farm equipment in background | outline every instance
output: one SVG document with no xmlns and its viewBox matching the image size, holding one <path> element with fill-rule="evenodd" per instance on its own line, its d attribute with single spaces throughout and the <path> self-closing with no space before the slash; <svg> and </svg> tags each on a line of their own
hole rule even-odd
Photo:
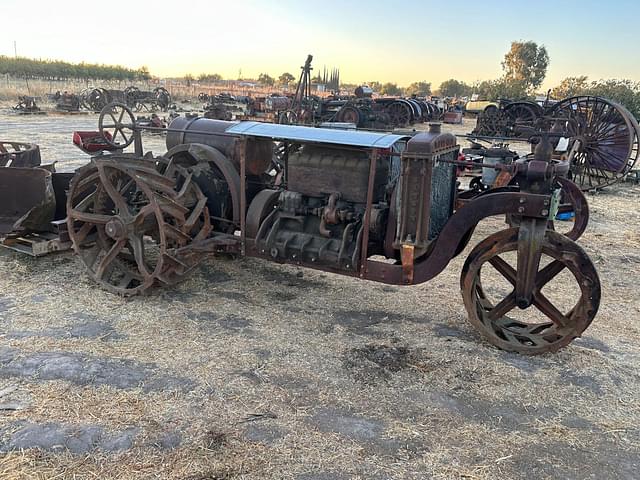
<svg viewBox="0 0 640 480">
<path fill-rule="evenodd" d="M 600 301 L 600 281 L 590 258 L 572 239 L 549 229 L 549 221 L 556 217 L 560 192 L 557 186 L 569 171 L 569 162 L 552 160 L 549 134 L 538 133 L 534 156 L 509 163 L 482 165 L 508 172 L 515 181 L 506 189 L 489 189 L 456 210 L 456 171 L 462 165 L 456 138 L 436 125 L 413 136 L 259 123 L 177 118 L 167 129 L 167 154 L 157 157 L 143 151 L 141 130 L 128 106 L 112 103 L 100 115 L 98 132 L 84 132 L 82 146 L 99 154 L 77 172 L 69 186 L 66 207 L 68 234 L 89 275 L 106 290 L 123 295 L 140 294 L 155 286 L 171 284 L 179 280 L 210 254 L 226 252 L 296 265 L 389 284 L 416 285 L 434 278 L 465 248 L 478 222 L 488 216 L 507 215 L 512 227 L 490 235 L 471 251 L 461 275 L 462 296 L 471 323 L 496 347 L 525 354 L 539 354 L 560 349 L 582 333 L 595 317 Z M 135 154 L 121 153 L 133 143 Z"/>
<path fill-rule="evenodd" d="M 520 124 L 533 125 L 537 119 L 543 116 L 545 112 L 543 107 L 534 102 L 528 101 L 511 101 L 502 99 L 497 103 L 491 102 L 478 114 L 476 126 L 471 134 L 486 137 L 523 138 L 515 126 Z"/>
<path fill-rule="evenodd" d="M 50 97 L 53 102 L 55 102 L 55 106 L 54 109 L 59 112 L 79 112 L 82 104 L 81 99 L 78 95 L 69 93 L 66 91 L 62 92 L 58 91 Z"/>
<path fill-rule="evenodd" d="M 36 102 L 40 100 L 38 97 L 28 96 L 19 96 L 18 102 L 12 109 L 22 114 L 44 114 Z"/>
<path fill-rule="evenodd" d="M 122 90 L 99 88 L 87 88 L 80 93 L 81 103 L 84 108 L 90 111 L 99 112 L 108 104 L 114 102 L 123 102 L 125 98 L 124 92 Z"/>
<path fill-rule="evenodd" d="M 373 98 L 373 90 L 367 86 L 360 86 L 355 89 L 354 95 L 345 97 L 336 94 L 325 99 L 311 94 L 311 87 L 312 55 L 308 55 L 305 63 L 301 68 L 301 74 L 290 106 L 279 111 L 277 118 L 280 124 L 316 125 L 327 123 L 353 124 L 357 128 L 381 130 L 405 127 L 418 123 L 441 119 L 444 112 L 435 104 L 424 99 L 412 98 Z"/>
<path fill-rule="evenodd" d="M 171 96 L 167 90 L 163 87 L 157 87 L 152 91 L 143 91 L 133 85 L 124 89 L 124 103 L 135 111 L 139 112 L 143 110 L 152 111 L 158 109 L 164 112 L 166 112 L 171 104 Z"/>
<path fill-rule="evenodd" d="M 171 104 L 171 97 L 168 91 L 163 87 L 157 87 L 152 91 L 141 91 L 138 87 L 130 86 L 123 90 L 100 88 L 87 88 L 79 94 L 81 106 L 90 111 L 98 113 L 107 105 L 115 102 L 120 103 L 124 103 L 137 112 L 144 110 L 151 111 L 157 110 L 166 111 Z"/>
<path fill-rule="evenodd" d="M 547 118 L 553 119 L 553 133 L 568 140 L 566 153 L 571 165 L 569 176 L 583 191 L 597 190 L 622 180 L 633 168 L 640 154 L 640 128 L 634 116 L 622 105 L 600 97 L 586 96 L 566 98 L 545 108 L 532 102 L 517 102 L 505 103 L 499 108 L 480 115 L 475 129 L 470 133 L 468 138 L 502 142 L 526 140 L 529 130 L 535 127 L 536 123 Z"/>
<path fill-rule="evenodd" d="M 232 120 L 238 116 L 244 116 L 249 112 L 251 99 L 248 97 L 237 97 L 227 94 L 212 95 L 200 94 L 199 98 L 205 99 L 206 102 L 203 106 L 205 118 L 220 120 Z"/>
</svg>

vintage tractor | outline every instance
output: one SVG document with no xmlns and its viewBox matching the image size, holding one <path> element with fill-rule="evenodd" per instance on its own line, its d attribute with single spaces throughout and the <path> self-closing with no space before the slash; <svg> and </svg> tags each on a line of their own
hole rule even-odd
<svg viewBox="0 0 640 480">
<path fill-rule="evenodd" d="M 479 221 L 490 216 L 508 216 L 512 226 L 488 236 L 471 251 L 462 269 L 461 290 L 470 321 L 490 343 L 500 348 L 525 354 L 538 354 L 558 350 L 583 333 L 598 312 L 601 286 L 595 267 L 583 249 L 568 237 L 549 229 L 559 204 L 558 180 L 568 173 L 569 163 L 552 161 L 549 137 L 540 133 L 535 156 L 503 166 L 519 181 L 512 187 L 484 192 L 454 211 L 459 148 L 454 135 L 441 132 L 438 124 L 412 137 L 398 135 L 285 125 L 176 118 L 167 129 L 167 153 L 160 157 L 144 154 L 139 127 L 127 105 L 115 104 L 101 112 L 99 127 L 105 151 L 76 173 L 67 196 L 67 226 L 74 248 L 93 279 L 108 290 L 125 296 L 147 291 L 154 286 L 175 283 L 210 253 L 228 252 L 396 285 L 414 285 L 429 281 L 445 269 L 451 259 L 463 251 Z M 121 153 L 134 142 L 135 154 Z"/>
</svg>

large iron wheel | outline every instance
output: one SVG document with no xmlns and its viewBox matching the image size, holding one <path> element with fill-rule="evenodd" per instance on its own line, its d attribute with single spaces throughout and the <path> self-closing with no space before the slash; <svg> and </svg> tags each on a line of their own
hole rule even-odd
<svg viewBox="0 0 640 480">
<path fill-rule="evenodd" d="M 390 117 L 392 126 L 399 127 L 407 126 L 411 123 L 412 117 L 412 113 L 411 108 L 409 104 L 401 101 L 395 101 L 390 103 L 386 109 L 386 111 Z"/>
<path fill-rule="evenodd" d="M 571 138 L 572 157 L 571 170 L 571 178 L 583 190 L 596 190 L 621 180 L 634 166 L 640 154 L 639 141 L 640 129 L 633 115 L 621 105 L 600 97 L 586 96 L 567 98 L 554 105 L 550 111 L 551 116 L 563 119 L 567 136 Z"/>
<path fill-rule="evenodd" d="M 98 122 L 99 130 L 106 143 L 116 148 L 123 149 L 129 146 L 134 140 L 134 136 L 136 120 L 134 114 L 128 106 L 122 103 L 113 102 L 107 105 L 101 110 Z M 118 135 L 122 141 L 117 140 Z"/>
<path fill-rule="evenodd" d="M 475 247 L 465 262 L 461 277 L 462 296 L 470 321 L 489 342 L 501 349 L 528 355 L 533 355 L 556 351 L 568 344 L 588 327 L 597 313 L 600 300 L 600 282 L 594 266 L 582 248 L 566 237 L 553 231 L 546 231 L 542 246 L 542 256 L 536 272 L 531 306 L 522 309 L 517 306 L 515 293 L 517 278 L 518 228 L 512 228 L 493 234 Z"/>
<path fill-rule="evenodd" d="M 142 293 L 157 284 L 170 284 L 176 282 L 197 263 L 197 258 L 189 254 L 188 246 L 194 242 L 205 239 L 211 229 L 206 199 L 187 170 L 175 166 L 169 161 L 138 160 L 127 156 L 111 156 L 106 159 L 95 159 L 76 174 L 71 183 L 67 202 L 68 228 L 74 249 L 84 264 L 90 277 L 108 291 L 127 296 Z"/>
<path fill-rule="evenodd" d="M 523 135 L 518 131 L 518 127 L 523 126 L 533 126 L 536 120 L 543 115 L 543 111 L 541 107 L 534 103 L 530 102 L 523 102 L 512 102 L 504 107 L 504 113 L 508 120 L 510 129 L 509 136 L 517 138 Z"/>
</svg>

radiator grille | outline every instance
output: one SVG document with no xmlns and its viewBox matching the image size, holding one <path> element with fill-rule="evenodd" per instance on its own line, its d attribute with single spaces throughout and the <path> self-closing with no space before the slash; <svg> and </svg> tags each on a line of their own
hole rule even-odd
<svg viewBox="0 0 640 480">
<path fill-rule="evenodd" d="M 457 159 L 458 150 L 440 155 L 435 158 L 432 174 L 431 189 L 431 203 L 429 232 L 428 236 L 429 240 L 436 238 L 440 233 L 446 223 L 453 213 L 454 203 L 455 199 L 456 165 L 449 163 L 445 163 L 439 160 L 447 160 L 452 161 Z"/>
</svg>

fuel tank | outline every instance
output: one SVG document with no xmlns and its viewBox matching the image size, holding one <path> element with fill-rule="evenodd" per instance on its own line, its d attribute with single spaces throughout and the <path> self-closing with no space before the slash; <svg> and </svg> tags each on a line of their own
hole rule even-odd
<svg viewBox="0 0 640 480">
<path fill-rule="evenodd" d="M 224 133 L 228 128 L 241 122 L 224 121 L 198 117 L 189 119 L 184 117 L 176 117 L 169 126 L 166 141 L 167 151 L 181 144 L 203 144 L 215 148 L 231 160 L 238 171 L 240 170 L 240 145 L 244 138 Z M 272 162 L 274 145 L 272 140 L 263 138 L 247 137 L 246 142 L 246 168 L 249 175 L 260 175 L 266 172 Z"/>
</svg>

